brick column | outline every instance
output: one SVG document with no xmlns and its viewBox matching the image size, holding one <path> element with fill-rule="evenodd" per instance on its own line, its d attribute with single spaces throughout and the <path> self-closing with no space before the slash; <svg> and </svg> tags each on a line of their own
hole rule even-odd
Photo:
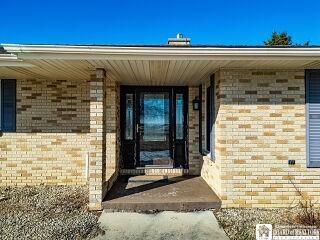
<svg viewBox="0 0 320 240">
<path fill-rule="evenodd" d="M 105 110 L 104 112 L 105 104 L 105 71 L 102 69 L 98 69 L 93 73 L 91 74 L 90 87 L 90 151 L 89 162 L 90 160 L 89 169 L 89 208 L 92 210 L 98 210 L 102 208 L 101 204 L 103 199 L 103 184 L 105 180 L 105 145 L 106 140 L 105 129 Z"/>
<path fill-rule="evenodd" d="M 193 99 L 197 96 L 199 96 L 199 88 L 197 87 L 189 87 L 189 95 L 188 112 L 189 116 L 188 120 L 189 120 L 188 124 L 189 130 L 188 136 L 189 146 L 189 174 L 194 175 L 199 175 L 201 167 L 200 164 L 201 163 L 200 158 L 201 156 L 199 152 L 199 112 L 194 110 L 193 109 L 193 102 L 192 104 Z"/>
</svg>

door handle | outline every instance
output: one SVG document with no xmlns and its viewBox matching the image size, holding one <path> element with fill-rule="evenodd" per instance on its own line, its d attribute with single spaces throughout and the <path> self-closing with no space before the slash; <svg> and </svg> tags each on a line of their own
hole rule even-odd
<svg viewBox="0 0 320 240">
<path fill-rule="evenodd" d="M 143 128 L 144 127 L 140 126 L 141 125 L 137 123 L 136 126 L 136 133 L 138 134 L 142 134 Z"/>
</svg>

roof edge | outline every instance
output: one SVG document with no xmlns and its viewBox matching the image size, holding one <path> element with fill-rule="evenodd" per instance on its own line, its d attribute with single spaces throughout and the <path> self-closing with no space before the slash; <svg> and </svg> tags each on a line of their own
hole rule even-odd
<svg viewBox="0 0 320 240">
<path fill-rule="evenodd" d="M 248 48 L 242 47 L 199 47 L 195 48 L 187 46 L 181 46 L 177 47 L 169 46 L 163 47 L 147 46 L 143 47 L 135 46 L 107 46 L 85 45 L 34 45 L 12 44 L 2 44 L 3 47 L 7 52 L 15 54 L 21 59 L 42 58 L 71 59 L 94 58 L 101 58 L 114 59 L 125 58 L 123 59 L 132 58 L 142 59 L 145 58 L 158 60 L 159 59 L 206 59 L 211 60 L 219 58 L 234 58 L 245 59 L 250 58 L 254 59 L 265 58 L 286 58 L 290 59 L 299 58 L 313 58 L 320 61 L 320 47 L 307 48 L 303 47 L 288 48 L 286 47 L 276 47 L 256 48 L 252 47 Z"/>
<path fill-rule="evenodd" d="M 70 46 L 79 47 L 137 47 L 141 48 L 148 47 L 171 48 L 181 48 L 185 47 L 190 48 L 266 48 L 264 49 L 272 48 L 282 48 L 286 49 L 295 48 L 301 48 L 305 49 L 312 48 L 320 48 L 320 45 L 310 45 L 306 46 L 302 45 L 288 45 L 276 46 L 254 45 L 243 45 L 239 44 L 239 45 L 216 44 L 191 44 L 187 46 L 180 45 L 158 44 L 103 44 L 68 44 L 56 43 L 52 44 L 40 43 L 23 43 L 25 44 L 17 43 L 1 43 L 0 45 L 6 46 L 61 46 L 72 47 Z M 1 50 L 1 46 L 0 47 Z"/>
</svg>

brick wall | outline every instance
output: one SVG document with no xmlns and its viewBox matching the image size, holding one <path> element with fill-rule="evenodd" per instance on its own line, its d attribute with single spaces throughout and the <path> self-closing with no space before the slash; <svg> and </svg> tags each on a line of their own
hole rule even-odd
<svg viewBox="0 0 320 240">
<path fill-rule="evenodd" d="M 108 153 L 106 157 L 107 171 L 107 175 L 113 174 L 117 170 L 119 169 L 120 151 L 120 89 L 119 85 L 115 82 L 107 79 L 106 94 L 106 114 L 107 118 L 106 119 L 106 148 Z"/>
<path fill-rule="evenodd" d="M 217 160 L 221 162 L 221 191 L 222 203 L 224 207 L 281 207 L 294 206 L 301 199 L 297 189 L 315 201 L 320 201 L 320 168 L 307 168 L 305 135 L 306 137 L 305 122 L 305 99 L 304 70 L 275 71 L 267 70 L 222 70 L 218 73 L 220 80 L 220 91 L 221 99 L 216 127 L 218 132 L 217 139 Z M 290 158 L 296 160 L 296 164 L 292 166 L 287 165 Z"/>
<path fill-rule="evenodd" d="M 89 86 L 87 81 L 83 80 L 72 81 L 70 80 L 38 80 L 32 79 L 30 80 L 17 80 L 17 132 L 32 133 L 88 133 L 90 126 L 89 106 L 90 102 L 89 95 Z"/>
<path fill-rule="evenodd" d="M 201 160 L 201 156 L 199 152 L 199 112 L 194 110 L 193 111 L 193 107 L 192 102 L 197 95 L 198 98 L 199 94 L 199 88 L 197 87 L 189 87 L 189 94 L 188 115 L 189 113 L 188 120 L 189 120 L 188 125 L 188 136 L 189 158 L 189 174 L 192 175 L 199 175 L 200 173 L 201 163 L 200 158 Z"/>
<path fill-rule="evenodd" d="M 106 95 L 105 102 L 105 112 L 106 116 L 105 120 L 106 132 L 106 140 L 105 144 L 106 148 L 106 161 L 103 167 L 103 171 L 105 172 L 105 178 L 102 195 L 105 196 L 112 186 L 118 177 L 120 165 L 120 146 L 121 142 L 120 137 L 120 88 L 118 84 L 113 80 L 107 78 L 105 91 Z"/>
<path fill-rule="evenodd" d="M 88 153 L 88 135 L 90 127 L 89 106 L 89 86 L 87 81 L 77 80 L 78 81 L 55 80 L 33 80 L 35 79 L 23 80 L 19 79 L 17 83 L 17 129 L 16 133 L 2 133 L 0 137 L 0 185 L 4 186 L 9 185 L 33 185 L 45 183 L 48 184 L 85 184 L 86 180 L 85 175 L 86 157 Z"/>
</svg>

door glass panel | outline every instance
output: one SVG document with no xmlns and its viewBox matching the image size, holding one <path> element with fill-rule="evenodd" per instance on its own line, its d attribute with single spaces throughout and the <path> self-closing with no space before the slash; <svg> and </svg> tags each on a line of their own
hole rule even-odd
<svg viewBox="0 0 320 240">
<path fill-rule="evenodd" d="M 125 120 L 125 139 L 128 140 L 132 140 L 133 138 L 133 94 L 126 94 L 125 100 L 126 104 L 126 110 L 125 115 L 126 113 Z"/>
<path fill-rule="evenodd" d="M 140 166 L 153 165 L 169 165 L 173 163 L 170 157 L 170 143 L 169 120 L 169 93 L 163 93 L 141 93 L 140 100 L 140 124 L 139 128 L 140 140 Z"/>
<path fill-rule="evenodd" d="M 184 120 L 183 107 L 183 94 L 176 94 L 176 139 L 181 140 L 184 138 L 183 124 Z"/>
</svg>

